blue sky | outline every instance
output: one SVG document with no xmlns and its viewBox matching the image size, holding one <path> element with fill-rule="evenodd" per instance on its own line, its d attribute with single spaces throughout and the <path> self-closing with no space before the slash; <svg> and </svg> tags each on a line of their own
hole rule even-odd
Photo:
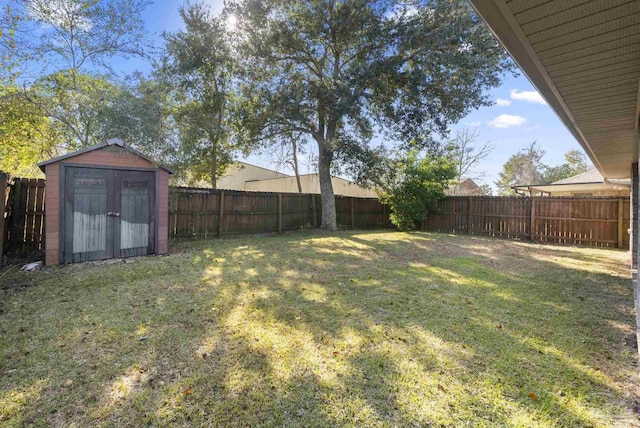
<svg viewBox="0 0 640 428">
<path fill-rule="evenodd" d="M 468 126 L 476 128 L 479 134 L 478 143 L 491 142 L 495 149 L 478 169 L 486 173 L 484 181 L 493 185 L 504 163 L 510 156 L 534 141 L 547 152 L 543 161 L 551 165 L 562 163 L 566 152 L 573 149 L 582 149 L 553 112 L 537 95 L 533 87 L 524 75 L 515 76 L 507 76 L 501 86 L 489 92 L 493 100 L 502 100 L 497 104 L 489 107 L 485 107 L 473 112 L 458 123 L 453 129 Z M 166 31 L 172 32 L 179 29 L 182 24 L 177 10 L 182 2 L 169 0 L 158 0 L 145 10 L 143 17 L 147 28 L 159 46 L 161 42 L 161 32 Z M 151 69 L 148 63 L 138 59 L 131 60 L 116 60 L 113 67 L 125 73 L 137 70 L 147 72 Z M 268 167 L 275 166 L 267 156 L 251 155 L 246 161 Z M 308 156 L 301 156 L 301 172 L 309 172 Z M 222 8 L 222 0 L 208 0 L 215 12 Z M 5 4 L 7 0 L 0 0 L 0 5 Z"/>
<path fill-rule="evenodd" d="M 546 153 L 543 161 L 550 165 L 556 165 L 564 162 L 564 153 L 576 149 L 582 151 L 581 147 L 552 110 L 537 93 L 526 77 L 521 73 L 516 77 L 506 77 L 501 86 L 489 92 L 496 104 L 474 111 L 456 125 L 453 129 L 465 126 L 475 126 L 479 133 L 479 143 L 490 142 L 495 148 L 479 169 L 486 172 L 485 181 L 491 184 L 496 180 L 503 165 L 511 155 L 535 141 Z"/>
</svg>

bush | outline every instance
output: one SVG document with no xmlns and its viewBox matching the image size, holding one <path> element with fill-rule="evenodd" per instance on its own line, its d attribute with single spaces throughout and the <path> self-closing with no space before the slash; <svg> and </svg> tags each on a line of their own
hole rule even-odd
<svg viewBox="0 0 640 428">
<path fill-rule="evenodd" d="M 428 212 L 435 209 L 437 202 L 445 196 L 444 191 L 454 178 L 456 173 L 454 164 L 449 157 L 441 155 L 435 155 L 419 158 L 418 152 L 411 152 L 406 156 L 391 163 L 380 184 L 379 196 L 382 202 L 388 205 L 391 211 L 390 220 L 397 228 L 404 231 L 419 229 L 422 222 Z"/>
</svg>

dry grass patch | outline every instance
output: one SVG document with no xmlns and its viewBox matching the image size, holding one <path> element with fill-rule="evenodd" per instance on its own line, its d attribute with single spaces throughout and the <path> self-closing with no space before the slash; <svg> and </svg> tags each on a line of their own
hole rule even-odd
<svg viewBox="0 0 640 428">
<path fill-rule="evenodd" d="M 482 238 L 428 234 L 342 232 L 326 235 L 293 235 L 271 238 L 251 238 L 178 244 L 170 257 L 149 257 L 133 263 L 104 266 L 77 265 L 31 273 L 8 272 L 0 281 L 7 283 L 29 283 L 33 286 L 0 291 L 0 425 L 155 426 L 426 426 L 628 426 L 636 422 L 638 384 L 634 334 L 633 300 L 627 254 L 622 251 L 544 246 Z"/>
</svg>

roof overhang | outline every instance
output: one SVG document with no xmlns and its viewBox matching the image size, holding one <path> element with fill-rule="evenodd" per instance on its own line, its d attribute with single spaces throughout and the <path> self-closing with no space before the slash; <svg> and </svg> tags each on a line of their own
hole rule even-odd
<svg viewBox="0 0 640 428">
<path fill-rule="evenodd" d="M 640 112 L 640 2 L 624 0 L 469 0 L 480 16 L 586 152 L 603 177 L 613 179 L 630 177 L 630 163 L 638 160 L 638 123 Z"/>
</svg>

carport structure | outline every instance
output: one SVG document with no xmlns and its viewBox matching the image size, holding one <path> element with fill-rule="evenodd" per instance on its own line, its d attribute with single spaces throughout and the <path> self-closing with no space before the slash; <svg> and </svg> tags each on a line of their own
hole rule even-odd
<svg viewBox="0 0 640 428">
<path fill-rule="evenodd" d="M 640 1 L 634 0 L 469 0 L 479 14 L 547 102 L 581 145 L 605 180 L 632 178 L 632 197 L 631 246 L 637 321 L 640 318 L 637 275 L 639 219 L 638 214 L 638 136 L 640 113 Z"/>
</svg>

